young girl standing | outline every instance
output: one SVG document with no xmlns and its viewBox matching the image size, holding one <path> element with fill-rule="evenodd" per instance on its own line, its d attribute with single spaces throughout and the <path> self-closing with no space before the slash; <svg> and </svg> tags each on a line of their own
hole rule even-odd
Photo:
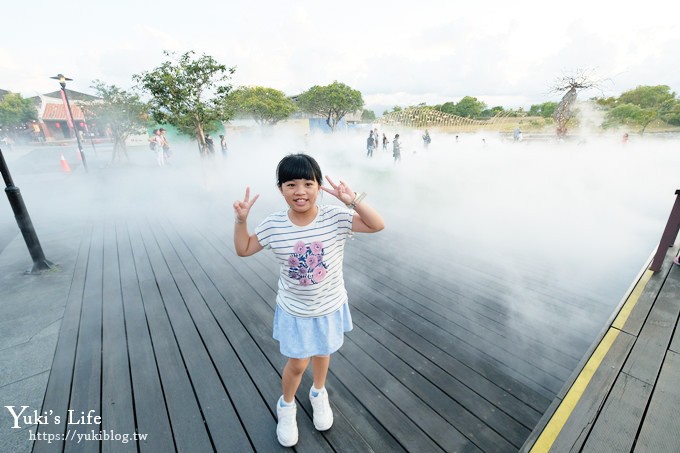
<svg viewBox="0 0 680 453">
<path fill-rule="evenodd" d="M 234 203 L 235 215 L 234 245 L 238 256 L 250 256 L 265 248 L 272 249 L 280 265 L 280 272 L 274 317 L 273 336 L 280 344 L 281 353 L 288 358 L 282 374 L 282 394 L 277 403 L 277 437 L 281 445 L 288 447 L 296 444 L 298 439 L 295 396 L 305 370 L 311 361 L 313 372 L 313 385 L 309 393 L 315 428 L 322 432 L 332 427 L 333 417 L 325 385 L 331 354 L 339 349 L 343 342 L 344 333 L 352 329 L 347 293 L 344 284 L 342 267 L 345 241 L 354 232 L 372 233 L 384 229 L 384 222 L 381 216 L 363 200 L 366 194 L 356 194 L 343 180 L 337 185 L 327 176 L 331 189 L 322 186 L 322 172 L 315 159 L 305 154 L 293 154 L 282 158 L 277 167 L 277 185 L 289 208 L 270 215 L 256 227 L 254 234 L 248 232 L 246 223 L 249 212 L 259 195 L 250 198 L 250 190 L 246 187 L 245 198 Z M 322 190 L 334 196 L 348 207 L 317 204 L 317 199 Z"/>
</svg>

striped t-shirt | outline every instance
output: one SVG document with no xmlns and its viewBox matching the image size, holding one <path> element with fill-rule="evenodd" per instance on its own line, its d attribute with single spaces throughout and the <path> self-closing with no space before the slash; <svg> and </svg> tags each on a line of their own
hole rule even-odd
<svg viewBox="0 0 680 453">
<path fill-rule="evenodd" d="M 319 206 L 317 217 L 307 226 L 295 226 L 290 220 L 286 210 L 275 213 L 267 217 L 255 230 L 258 241 L 264 247 L 272 250 L 281 266 L 276 303 L 286 312 L 296 317 L 319 317 L 332 313 L 341 307 L 347 300 L 347 294 L 344 284 L 342 267 L 345 241 L 351 234 L 353 212 L 341 206 Z"/>
</svg>

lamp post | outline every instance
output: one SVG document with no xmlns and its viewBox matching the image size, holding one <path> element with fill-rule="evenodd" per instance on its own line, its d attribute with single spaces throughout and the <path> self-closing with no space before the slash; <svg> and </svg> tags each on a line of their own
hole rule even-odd
<svg viewBox="0 0 680 453">
<path fill-rule="evenodd" d="M 25 205 L 21 194 L 19 188 L 15 186 L 1 150 L 0 148 L 0 173 L 6 185 L 5 191 L 15 216 L 16 220 L 33 261 L 33 266 L 30 273 L 34 274 L 51 269 L 55 267 L 55 264 L 46 259 L 40 243 Z"/>
<path fill-rule="evenodd" d="M 61 74 L 56 75 L 58 76 L 49 77 L 52 79 L 58 80 L 60 84 L 61 88 L 68 111 L 70 117 L 70 121 L 73 127 L 77 142 L 80 157 L 83 164 L 85 171 L 88 172 L 88 169 L 80 138 L 72 112 L 69 100 L 65 89 L 66 85 L 66 81 L 72 81 L 73 79 L 68 78 Z"/>
</svg>

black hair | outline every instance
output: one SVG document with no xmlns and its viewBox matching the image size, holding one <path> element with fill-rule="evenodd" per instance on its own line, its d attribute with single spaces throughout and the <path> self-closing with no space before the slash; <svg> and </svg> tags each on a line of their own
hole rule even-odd
<svg viewBox="0 0 680 453">
<path fill-rule="evenodd" d="M 276 170 L 277 180 L 277 185 L 280 189 L 285 182 L 297 179 L 315 180 L 321 186 L 323 179 L 320 167 L 316 160 L 312 157 L 302 153 L 286 155 L 279 163 Z"/>
</svg>

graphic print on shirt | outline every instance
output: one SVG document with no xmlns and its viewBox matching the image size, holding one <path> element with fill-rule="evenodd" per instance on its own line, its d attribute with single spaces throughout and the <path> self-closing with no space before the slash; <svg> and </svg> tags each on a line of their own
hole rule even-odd
<svg viewBox="0 0 680 453">
<path fill-rule="evenodd" d="M 315 241 L 308 245 L 301 241 L 299 241 L 294 245 L 293 250 L 288 259 L 289 270 L 288 274 L 290 278 L 296 279 L 301 286 L 307 286 L 319 283 L 326 277 L 327 270 L 327 265 L 323 260 L 324 250 L 322 241 Z"/>
</svg>

